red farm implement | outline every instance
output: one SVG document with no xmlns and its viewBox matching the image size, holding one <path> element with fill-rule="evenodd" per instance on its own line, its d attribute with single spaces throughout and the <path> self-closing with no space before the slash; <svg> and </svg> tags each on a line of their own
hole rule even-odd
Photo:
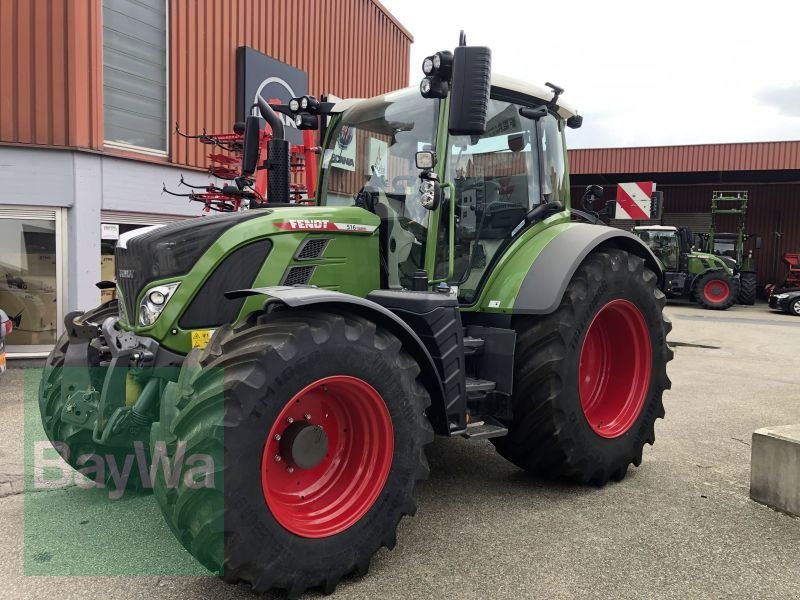
<svg viewBox="0 0 800 600">
<path fill-rule="evenodd" d="M 254 175 L 243 175 L 242 170 L 242 158 L 244 150 L 245 122 L 234 123 L 233 131 L 221 133 L 202 133 L 195 135 L 186 134 L 176 126 L 176 134 L 187 139 L 194 139 L 213 148 L 208 155 L 208 173 L 218 181 L 202 185 L 192 185 L 181 176 L 179 185 L 191 189 L 187 194 L 170 191 L 165 185 L 163 191 L 171 195 L 203 203 L 205 212 L 236 212 L 246 209 L 268 206 L 269 142 L 272 138 L 272 130 L 268 124 L 259 135 L 259 164 Z M 290 192 L 289 201 L 294 204 L 313 204 L 317 175 L 317 155 L 319 150 L 314 143 L 314 131 L 306 129 L 303 133 L 303 144 L 289 146 L 290 178 Z M 281 105 L 271 104 L 277 111 L 286 108 Z"/>
<path fill-rule="evenodd" d="M 777 290 L 782 289 L 791 289 L 800 288 L 800 253 L 785 253 L 783 256 L 783 261 L 787 266 L 787 272 L 785 280 L 782 284 L 770 284 L 766 286 L 765 291 L 768 296 Z"/>
</svg>

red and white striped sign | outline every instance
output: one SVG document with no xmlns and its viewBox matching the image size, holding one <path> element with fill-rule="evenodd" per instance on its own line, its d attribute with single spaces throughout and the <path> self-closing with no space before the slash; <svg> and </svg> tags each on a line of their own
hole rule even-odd
<svg viewBox="0 0 800 600">
<path fill-rule="evenodd" d="M 647 220 L 651 218 L 652 195 L 657 185 L 653 182 L 618 183 L 616 201 L 617 205 L 615 219 Z"/>
</svg>

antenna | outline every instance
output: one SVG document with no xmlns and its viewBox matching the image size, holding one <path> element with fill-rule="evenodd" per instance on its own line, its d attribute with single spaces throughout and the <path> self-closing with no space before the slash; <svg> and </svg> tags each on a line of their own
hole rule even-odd
<svg viewBox="0 0 800 600">
<path fill-rule="evenodd" d="M 464 30 L 460 30 L 459 41 L 459 46 L 466 46 L 466 36 Z"/>
</svg>

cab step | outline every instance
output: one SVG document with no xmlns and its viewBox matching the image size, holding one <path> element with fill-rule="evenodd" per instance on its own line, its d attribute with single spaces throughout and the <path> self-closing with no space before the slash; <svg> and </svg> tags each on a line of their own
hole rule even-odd
<svg viewBox="0 0 800 600">
<path fill-rule="evenodd" d="M 477 379 L 466 377 L 465 384 L 467 395 L 481 394 L 485 394 L 494 390 L 496 386 L 496 382 L 482 379 Z"/>
<path fill-rule="evenodd" d="M 487 439 L 504 436 L 508 434 L 508 429 L 490 417 L 486 417 L 480 420 L 468 423 L 466 430 L 461 434 L 463 438 L 472 439 Z"/>
<path fill-rule="evenodd" d="M 485 340 L 481 338 L 466 335 L 463 339 L 463 347 L 465 356 L 474 356 L 479 354 L 483 351 Z"/>
</svg>

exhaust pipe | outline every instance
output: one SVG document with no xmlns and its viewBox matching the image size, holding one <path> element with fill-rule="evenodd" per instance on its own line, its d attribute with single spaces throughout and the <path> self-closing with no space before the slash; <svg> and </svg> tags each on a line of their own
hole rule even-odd
<svg viewBox="0 0 800 600">
<path fill-rule="evenodd" d="M 285 138 L 285 131 L 283 122 L 272 108 L 259 94 L 257 98 L 257 102 L 261 115 L 270 126 L 272 130 L 272 138 L 268 143 L 268 155 L 267 168 L 268 172 L 267 189 L 267 196 L 270 202 L 288 203 L 290 199 L 290 151 L 289 143 Z"/>
</svg>

